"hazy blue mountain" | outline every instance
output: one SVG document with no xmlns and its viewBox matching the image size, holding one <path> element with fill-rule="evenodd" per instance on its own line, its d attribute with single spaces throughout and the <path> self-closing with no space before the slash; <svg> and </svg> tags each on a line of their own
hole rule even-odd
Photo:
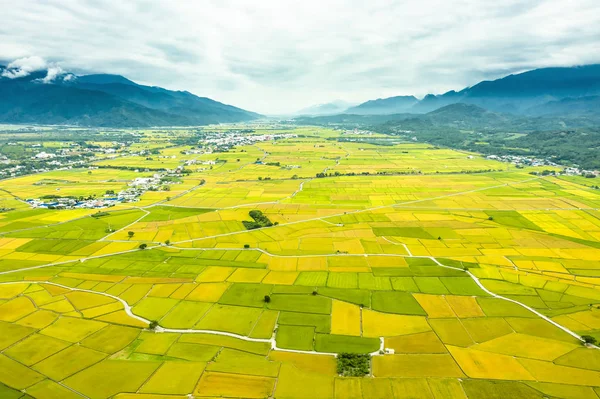
<svg viewBox="0 0 600 399">
<path fill-rule="evenodd" d="M 577 98 L 600 96 L 600 64 L 583 66 L 542 68 L 507 76 L 493 81 L 483 81 L 473 86 L 465 88 L 459 91 L 450 91 L 441 95 L 429 94 L 419 101 L 414 96 L 401 96 L 368 101 L 345 111 L 350 114 L 375 115 L 403 113 L 427 113 L 447 105 L 459 103 L 472 104 L 495 112 L 519 114 L 527 114 L 532 110 L 534 116 L 541 113 L 542 108 L 535 108 L 547 103 L 554 103 L 563 99 L 570 98 L 568 102 L 573 108 Z M 580 102 L 581 106 L 585 107 L 584 102 L 589 105 L 589 101 Z"/>
<path fill-rule="evenodd" d="M 394 114 L 408 112 L 412 106 L 419 102 L 415 96 L 394 96 L 396 97 L 382 98 L 368 101 L 346 110 L 346 113 L 351 114 L 367 115 L 370 114 L 375 115 L 390 114 Z"/>
<path fill-rule="evenodd" d="M 23 77 L 12 78 L 0 77 L 0 122 L 11 123 L 66 124 L 89 126 L 142 127 L 152 126 L 201 125 L 214 123 L 248 121 L 261 116 L 257 114 L 183 91 L 172 91 L 156 87 L 139 85 L 124 77 L 117 75 L 99 74 L 83 76 L 75 76 L 71 74 L 62 74 L 47 82 L 43 81 L 48 77 L 47 71 L 37 71 Z M 1 76 L 5 67 L 0 67 Z"/>
<path fill-rule="evenodd" d="M 341 100 L 337 100 L 327 103 L 314 105 L 303 109 L 294 113 L 297 115 L 311 115 L 315 116 L 324 115 L 332 115 L 342 113 L 344 112 L 355 104 L 349 103 Z"/>
<path fill-rule="evenodd" d="M 426 114 L 411 114 L 407 113 L 379 115 L 368 115 L 342 114 L 330 116 L 300 117 L 295 120 L 301 124 L 312 124 L 325 125 L 330 124 L 343 125 L 347 127 L 367 127 L 384 123 L 405 123 L 410 126 L 406 128 L 410 130 L 417 125 L 421 127 L 427 126 L 431 127 L 438 126 L 454 127 L 459 129 L 488 128 L 496 128 L 506 126 L 510 126 L 518 117 L 508 114 L 504 114 L 493 112 L 472 104 L 457 103 L 445 106 Z"/>
<path fill-rule="evenodd" d="M 566 98 L 575 98 L 600 95 L 600 64 L 583 66 L 567 67 L 541 68 L 491 81 L 483 81 L 471 87 L 466 88 L 458 92 L 451 91 L 441 95 L 428 95 L 412 108 L 412 112 L 428 112 L 443 106 L 459 102 L 477 105 L 493 111 L 516 113 L 527 113 L 529 109 L 545 103 L 557 101 Z"/>
<path fill-rule="evenodd" d="M 562 116 L 577 117 L 595 115 L 600 117 L 600 96 L 587 96 L 583 97 L 573 98 L 570 97 L 555 101 L 547 102 L 530 108 L 525 111 L 528 115 L 543 116 Z"/>
</svg>

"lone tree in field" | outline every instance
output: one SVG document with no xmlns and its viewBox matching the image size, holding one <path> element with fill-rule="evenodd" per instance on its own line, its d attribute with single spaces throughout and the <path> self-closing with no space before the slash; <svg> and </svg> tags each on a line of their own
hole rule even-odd
<svg viewBox="0 0 600 399">
<path fill-rule="evenodd" d="M 154 320 L 155 321 L 151 321 L 149 325 L 149 329 L 154 330 L 158 327 L 158 322 Z"/>
<path fill-rule="evenodd" d="M 266 303 L 270 303 L 271 299 L 269 295 L 265 295 L 264 298 L 264 302 Z"/>
<path fill-rule="evenodd" d="M 143 243 L 139 245 L 139 249 L 142 250 L 146 249 L 147 248 L 147 244 Z"/>
<path fill-rule="evenodd" d="M 132 238 L 133 237 L 135 233 L 133 231 L 129 231 L 128 234 L 129 238 Z"/>
<path fill-rule="evenodd" d="M 597 339 L 595 337 L 588 335 L 582 335 L 581 337 L 584 341 L 585 344 L 595 345 L 597 343 Z"/>
</svg>

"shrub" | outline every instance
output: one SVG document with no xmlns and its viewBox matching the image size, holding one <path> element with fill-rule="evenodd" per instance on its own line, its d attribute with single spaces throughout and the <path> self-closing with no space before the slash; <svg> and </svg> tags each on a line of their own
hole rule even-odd
<svg viewBox="0 0 600 399">
<path fill-rule="evenodd" d="M 264 298 L 264 302 L 266 303 L 270 303 L 271 299 L 269 295 L 265 295 Z"/>
<path fill-rule="evenodd" d="M 139 245 L 139 249 L 143 250 L 147 248 L 147 244 L 143 243 Z"/>
<path fill-rule="evenodd" d="M 154 330 L 158 327 L 158 322 L 154 320 L 155 321 L 151 321 L 149 325 L 149 329 Z"/>
<path fill-rule="evenodd" d="M 128 234 L 129 238 L 132 238 L 133 237 L 135 233 L 133 231 L 129 231 Z"/>
</svg>

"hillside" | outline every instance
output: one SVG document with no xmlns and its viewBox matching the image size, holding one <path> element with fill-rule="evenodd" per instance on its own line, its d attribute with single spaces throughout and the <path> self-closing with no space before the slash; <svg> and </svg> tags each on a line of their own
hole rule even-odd
<svg viewBox="0 0 600 399">
<path fill-rule="evenodd" d="M 48 82 L 43 81 L 48 75 L 46 71 L 38 71 L 26 76 L 14 78 L 0 77 L 0 122 L 8 123 L 63 124 L 89 126 L 135 127 L 201 125 L 217 123 L 248 121 L 260 117 L 260 115 L 204 97 L 200 97 L 184 91 L 172 91 L 157 87 L 139 85 L 122 76 L 103 74 L 76 76 L 69 74 L 63 74 Z M 6 68 L 0 66 L 0 73 Z"/>
<path fill-rule="evenodd" d="M 512 119 L 510 116 L 501 115 L 472 104 L 456 103 L 438 109 L 427 114 L 425 118 L 433 122 L 434 124 L 450 126 L 461 128 L 486 127 L 495 127 L 508 122 Z"/>
</svg>

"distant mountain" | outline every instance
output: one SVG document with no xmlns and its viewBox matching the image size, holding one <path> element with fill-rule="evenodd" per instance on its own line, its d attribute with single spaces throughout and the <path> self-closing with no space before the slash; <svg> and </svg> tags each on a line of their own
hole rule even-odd
<svg viewBox="0 0 600 399">
<path fill-rule="evenodd" d="M 583 66 L 543 68 L 533 70 L 518 74 L 509 75 L 503 78 L 491 81 L 483 81 L 471 87 L 464 88 L 460 91 L 450 91 L 441 95 L 429 94 L 419 101 L 414 96 L 400 96 L 382 99 L 371 100 L 346 110 L 344 113 L 362 115 L 377 115 L 407 113 L 424 114 L 449 105 L 458 103 L 471 104 L 496 112 L 529 115 L 540 115 L 544 108 L 535 108 L 547 103 L 557 106 L 556 102 L 565 99 L 571 99 L 566 102 L 573 106 L 577 102 L 586 107 L 583 103 L 592 104 L 585 100 L 575 101 L 579 98 L 600 96 L 600 64 Z M 553 109 L 550 104 L 546 110 Z"/>
<path fill-rule="evenodd" d="M 133 127 L 202 125 L 218 123 L 248 121 L 259 118 L 258 114 L 203 97 L 199 97 L 185 91 L 172 91 L 157 87 L 140 85 L 120 75 L 99 74 L 80 76 L 64 73 L 52 74 L 48 71 L 37 71 L 23 76 L 0 65 L 0 123 L 64 124 L 86 126 Z"/>
<path fill-rule="evenodd" d="M 346 110 L 346 113 L 350 114 L 365 115 L 374 115 L 395 114 L 409 112 L 412 106 L 419 102 L 415 96 L 396 96 L 394 97 L 372 100 L 368 101 Z"/>
<path fill-rule="evenodd" d="M 311 124 L 324 125 L 333 124 L 348 127 L 367 127 L 385 123 L 406 124 L 408 131 L 417 126 L 421 128 L 432 127 L 451 127 L 459 129 L 495 129 L 511 125 L 519 117 L 493 112 L 472 104 L 457 103 L 445 106 L 426 114 L 411 114 L 407 113 L 384 115 L 368 115 L 342 114 L 330 116 L 308 117 L 296 118 L 296 122 L 302 124 Z"/>
<path fill-rule="evenodd" d="M 310 106 L 294 113 L 297 115 L 308 115 L 312 116 L 329 115 L 333 115 L 342 113 L 355 104 L 349 103 L 341 100 L 338 100 L 327 103 Z"/>
<path fill-rule="evenodd" d="M 595 116 L 600 116 L 600 96 L 585 96 L 587 97 L 572 98 L 570 97 L 555 101 L 548 102 L 529 108 L 525 111 L 528 115 L 541 116 L 565 116 L 572 117 Z"/>
<path fill-rule="evenodd" d="M 567 98 L 576 98 L 600 95 L 600 64 L 583 66 L 567 67 L 541 68 L 491 81 L 483 81 L 471 87 L 466 88 L 458 92 L 451 91 L 441 95 L 428 95 L 412 108 L 413 112 L 428 112 L 443 106 L 459 102 L 477 105 L 493 111 L 520 114 L 527 114 L 529 109 L 545 103 L 558 101 Z"/>
</svg>

